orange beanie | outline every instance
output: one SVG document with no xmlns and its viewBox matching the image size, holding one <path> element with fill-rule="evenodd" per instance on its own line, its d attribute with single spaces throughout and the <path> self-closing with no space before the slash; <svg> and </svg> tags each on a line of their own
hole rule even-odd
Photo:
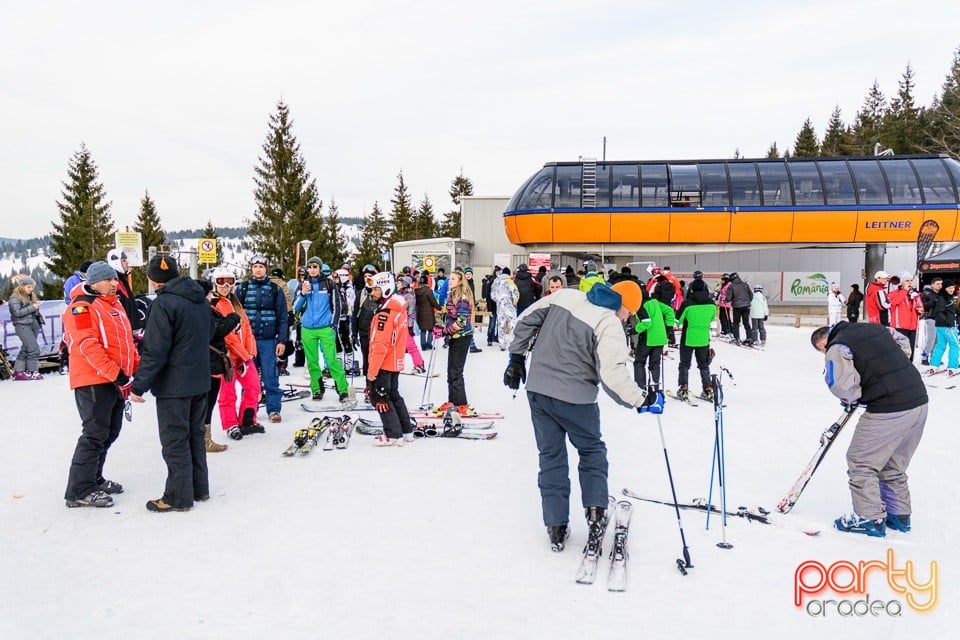
<svg viewBox="0 0 960 640">
<path fill-rule="evenodd" d="M 631 280 L 623 280 L 612 285 L 612 289 L 618 292 L 621 296 L 623 306 L 627 307 L 632 314 L 636 314 L 642 305 L 642 292 L 639 285 L 635 282 Z"/>
</svg>

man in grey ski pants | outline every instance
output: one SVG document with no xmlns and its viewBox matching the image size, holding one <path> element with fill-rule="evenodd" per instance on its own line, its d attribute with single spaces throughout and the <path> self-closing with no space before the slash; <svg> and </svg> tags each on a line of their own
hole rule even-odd
<svg viewBox="0 0 960 640">
<path fill-rule="evenodd" d="M 847 453 L 849 485 L 855 513 L 837 519 L 834 526 L 841 531 L 884 537 L 887 527 L 905 532 L 910 530 L 911 503 L 906 471 L 922 436 L 927 415 L 928 401 L 925 387 L 919 373 L 909 360 L 910 346 L 907 337 L 879 324 L 839 322 L 833 328 L 821 327 L 810 336 L 813 346 L 826 355 L 825 380 L 830 390 L 850 413 L 863 404 L 867 409 L 858 422 Z"/>
</svg>

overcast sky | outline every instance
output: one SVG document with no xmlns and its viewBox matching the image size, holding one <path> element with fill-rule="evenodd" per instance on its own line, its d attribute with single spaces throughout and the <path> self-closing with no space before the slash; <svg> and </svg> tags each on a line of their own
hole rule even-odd
<svg viewBox="0 0 960 640">
<path fill-rule="evenodd" d="M 4 1 L 0 29 L 0 236 L 25 238 L 49 233 L 70 157 L 85 142 L 96 161 L 118 225 L 134 224 L 143 194 L 148 190 L 167 229 L 242 225 L 253 211 L 252 178 L 277 100 L 289 103 L 300 148 L 326 206 L 334 196 L 342 215 L 366 214 L 376 200 L 386 209 L 401 169 L 416 203 L 428 194 L 438 215 L 452 206 L 446 191 L 460 170 L 473 181 L 477 195 L 510 195 L 545 162 L 600 156 L 605 135 L 609 160 L 731 157 L 737 147 L 746 156 L 763 156 L 772 141 L 787 149 L 809 115 L 820 137 L 835 103 L 850 122 L 875 78 L 889 97 L 909 62 L 915 71 L 917 101 L 925 106 L 940 89 L 960 40 L 958 0 L 742 2 L 561 1 L 314 1 L 16 2 Z"/>
</svg>

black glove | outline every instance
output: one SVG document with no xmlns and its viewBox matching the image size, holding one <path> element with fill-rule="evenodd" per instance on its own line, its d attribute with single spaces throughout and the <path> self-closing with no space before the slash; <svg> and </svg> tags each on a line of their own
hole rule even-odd
<svg viewBox="0 0 960 640">
<path fill-rule="evenodd" d="M 521 354 L 511 354 L 508 366 L 504 372 L 503 381 L 506 386 L 514 390 L 518 390 L 521 383 L 526 381 L 525 356 Z"/>
<path fill-rule="evenodd" d="M 379 384 L 376 384 L 371 388 L 370 395 L 371 402 L 379 413 L 386 413 L 390 411 L 389 398 L 389 394 L 386 388 Z"/>
<path fill-rule="evenodd" d="M 126 400 L 130 397 L 133 379 L 128 376 L 121 370 L 113 383 L 116 387 L 122 399 Z"/>
<path fill-rule="evenodd" d="M 768 316 L 765 315 L 763 318 L 764 321 L 768 321 Z"/>
<path fill-rule="evenodd" d="M 840 402 L 846 413 L 851 413 L 855 411 L 859 406 L 859 401 L 854 401 L 849 403 L 845 402 Z"/>
</svg>

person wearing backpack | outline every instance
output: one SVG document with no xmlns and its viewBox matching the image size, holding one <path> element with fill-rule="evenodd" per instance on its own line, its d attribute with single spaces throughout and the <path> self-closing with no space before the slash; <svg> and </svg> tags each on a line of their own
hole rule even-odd
<svg viewBox="0 0 960 640">
<path fill-rule="evenodd" d="M 251 329 L 256 345 L 255 362 L 260 372 L 265 394 L 266 410 L 271 422 L 277 423 L 281 421 L 281 408 L 282 394 L 279 384 L 278 357 L 285 353 L 285 344 L 289 331 L 289 316 L 285 297 L 279 286 L 267 277 L 268 259 L 262 255 L 256 255 L 250 260 L 251 277 L 238 285 L 235 294 L 249 319 Z"/>
<path fill-rule="evenodd" d="M 322 261 L 317 257 L 310 257 L 307 262 L 307 277 L 302 284 L 294 305 L 294 311 L 301 314 L 301 334 L 309 372 L 313 401 L 320 401 L 324 394 L 324 385 L 320 360 L 320 351 L 335 383 L 340 403 L 348 401 L 348 385 L 343 366 L 336 354 L 336 332 L 341 314 L 342 297 L 330 278 L 321 274 Z"/>
</svg>

